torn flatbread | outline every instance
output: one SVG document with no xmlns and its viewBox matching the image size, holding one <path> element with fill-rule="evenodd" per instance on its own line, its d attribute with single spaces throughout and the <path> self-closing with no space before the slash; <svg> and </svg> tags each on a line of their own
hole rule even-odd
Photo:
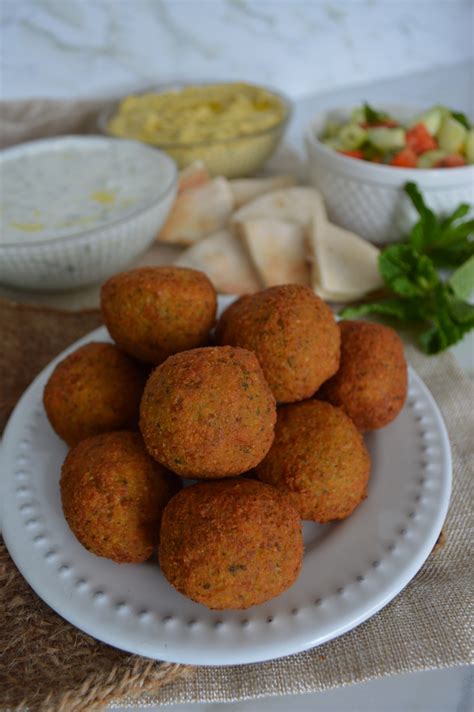
<svg viewBox="0 0 474 712">
<path fill-rule="evenodd" d="M 346 230 L 328 222 L 322 230 L 316 218 L 311 224 L 308 231 L 307 244 L 312 261 L 312 281 L 313 289 L 323 297 L 333 301 L 352 301 L 363 297 L 373 291 L 383 287 L 383 282 L 378 269 L 378 262 L 379 250 L 372 244 L 350 231 Z"/>
<path fill-rule="evenodd" d="M 201 161 L 195 161 L 179 172 L 177 194 L 196 188 L 209 182 L 210 180 L 210 176 L 205 164 Z"/>
<path fill-rule="evenodd" d="M 290 283 L 310 285 L 310 268 L 306 259 L 306 249 L 304 229 L 300 224 L 269 218 L 254 218 L 239 223 L 236 227 L 239 236 L 243 242 L 262 283 L 266 287 Z"/>
<path fill-rule="evenodd" d="M 205 273 L 213 283 L 217 291 L 224 294 L 243 294 L 254 293 L 260 289 L 261 285 L 241 242 L 229 230 L 220 230 L 185 250 L 174 264 L 199 270 Z"/>
<path fill-rule="evenodd" d="M 310 187 L 297 186 L 278 190 L 265 194 L 246 204 L 234 212 L 231 219 L 232 223 L 236 223 L 255 218 L 271 218 L 295 223 L 307 227 L 316 215 L 322 224 L 326 219 L 325 207 L 320 193 L 315 189 Z"/>
<path fill-rule="evenodd" d="M 295 185 L 296 179 L 292 176 L 284 175 L 259 178 L 246 178 L 229 180 L 229 185 L 233 194 L 235 208 L 238 208 L 264 194 L 280 189 L 286 188 Z"/>
<path fill-rule="evenodd" d="M 226 178 L 218 177 L 196 188 L 184 191 L 177 196 L 169 215 L 157 238 L 161 242 L 177 244 L 190 245 L 224 227 L 228 221 L 233 209 L 233 197 Z"/>
</svg>

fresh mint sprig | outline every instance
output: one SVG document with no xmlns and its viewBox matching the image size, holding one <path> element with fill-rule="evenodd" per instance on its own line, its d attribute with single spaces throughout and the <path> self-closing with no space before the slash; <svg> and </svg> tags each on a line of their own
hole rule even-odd
<svg viewBox="0 0 474 712">
<path fill-rule="evenodd" d="M 339 313 L 345 318 L 353 318 L 369 314 L 377 314 L 406 322 L 415 322 L 424 329 L 419 338 L 420 347 L 428 354 L 434 354 L 444 350 L 458 341 L 469 331 L 474 328 L 474 307 L 467 300 L 474 290 L 474 220 L 463 220 L 469 212 L 469 206 L 463 203 L 450 216 L 440 219 L 426 205 L 415 183 L 406 183 L 405 189 L 420 217 L 410 232 L 407 241 L 389 246 L 379 256 L 378 267 L 385 284 L 395 296 L 346 308 Z M 449 279 L 443 280 L 437 268 L 458 266 Z"/>
</svg>

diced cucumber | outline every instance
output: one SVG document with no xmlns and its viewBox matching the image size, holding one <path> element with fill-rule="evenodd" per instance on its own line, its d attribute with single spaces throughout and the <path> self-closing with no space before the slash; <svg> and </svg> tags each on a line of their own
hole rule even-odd
<svg viewBox="0 0 474 712">
<path fill-rule="evenodd" d="M 345 150 L 354 150 L 358 148 L 363 144 L 367 137 L 367 131 L 357 124 L 351 123 L 346 125 L 340 130 L 339 137 Z"/>
<path fill-rule="evenodd" d="M 334 121 L 328 121 L 324 127 L 324 131 L 323 138 L 332 138 L 337 136 L 343 125 L 341 123 Z"/>
<path fill-rule="evenodd" d="M 432 150 L 424 153 L 418 158 L 417 163 L 417 168 L 425 168 L 425 169 L 434 167 L 437 163 L 445 158 L 448 154 L 448 152 L 441 150 Z"/>
<path fill-rule="evenodd" d="M 367 129 L 367 139 L 374 147 L 382 151 L 394 151 L 405 147 L 406 143 L 405 138 L 405 133 L 404 129 L 400 128 L 374 127 Z"/>
<path fill-rule="evenodd" d="M 329 138 L 324 138 L 322 139 L 322 143 L 332 149 L 338 151 L 345 150 L 339 138 L 340 137 L 331 137 Z"/>
<path fill-rule="evenodd" d="M 366 119 L 365 111 L 364 107 L 357 107 L 352 110 L 351 115 L 351 121 L 354 123 L 358 124 L 365 123 Z"/>
<path fill-rule="evenodd" d="M 410 123 L 410 128 L 419 123 L 423 123 L 427 131 L 433 136 L 437 134 L 441 126 L 442 122 L 447 110 L 444 110 L 440 107 L 434 107 L 426 112 Z"/>
<path fill-rule="evenodd" d="M 466 138 L 465 145 L 465 154 L 467 163 L 474 164 L 474 127 L 468 133 Z"/>
<path fill-rule="evenodd" d="M 467 129 L 458 121 L 451 116 L 446 116 L 443 121 L 438 136 L 438 141 L 440 149 L 447 151 L 449 153 L 461 153 L 463 149 L 467 136 Z"/>
</svg>

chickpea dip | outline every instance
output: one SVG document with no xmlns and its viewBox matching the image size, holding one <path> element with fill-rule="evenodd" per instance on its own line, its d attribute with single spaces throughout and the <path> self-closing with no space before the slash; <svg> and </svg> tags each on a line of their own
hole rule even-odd
<svg viewBox="0 0 474 712">
<path fill-rule="evenodd" d="M 172 91 L 159 94 L 153 93 L 126 97 L 120 104 L 117 112 L 108 123 L 108 133 L 121 137 L 132 138 L 159 145 L 182 143 L 188 144 L 229 139 L 253 134 L 267 130 L 277 125 L 285 115 L 287 109 L 279 97 L 262 88 L 243 83 L 233 83 L 196 86 L 190 86 L 177 91 Z"/>
<path fill-rule="evenodd" d="M 100 122 L 101 128 L 107 135 L 138 140 L 158 147 L 165 151 L 183 168 L 197 160 L 203 161 L 212 175 L 220 175 L 232 178 L 252 175 L 259 171 L 275 149 L 281 137 L 290 113 L 290 105 L 282 96 L 265 88 L 242 83 L 222 83 L 187 86 L 179 90 L 128 96 L 122 100 L 113 114 L 107 113 Z"/>
</svg>

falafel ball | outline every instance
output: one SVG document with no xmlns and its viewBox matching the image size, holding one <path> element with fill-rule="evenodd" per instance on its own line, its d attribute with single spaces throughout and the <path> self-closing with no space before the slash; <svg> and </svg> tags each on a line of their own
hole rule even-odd
<svg viewBox="0 0 474 712">
<path fill-rule="evenodd" d="M 98 435 L 84 440 L 70 451 L 63 464 L 60 483 L 62 504 L 65 518 L 71 530 L 83 546 L 96 555 L 108 558 L 118 563 L 135 563 L 143 561 L 150 557 L 158 542 L 160 521 L 164 507 L 180 486 L 180 480 L 157 463 L 148 454 L 139 435 L 128 430 Z"/>
<path fill-rule="evenodd" d="M 193 478 L 215 478 L 232 476 L 247 471 L 259 463 L 267 453 L 273 440 L 276 417 L 276 404 L 255 355 L 243 349 L 231 347 L 208 347 L 187 351 L 170 357 L 152 373 L 146 385 L 140 408 L 140 427 L 147 449 L 156 460 L 180 475 Z"/>
<path fill-rule="evenodd" d="M 82 346 L 62 360 L 53 371 L 44 389 L 43 400 L 46 413 L 53 429 L 69 446 L 73 446 L 85 438 L 101 433 L 124 428 L 137 426 L 140 402 L 147 376 L 145 368 L 111 343 L 94 342 Z"/>
<path fill-rule="evenodd" d="M 236 480 L 198 483 L 183 490 L 171 500 L 164 511 L 160 534 L 159 560 L 164 576 L 180 593 L 212 609 L 241 609 L 264 602 L 280 594 L 294 583 L 301 568 L 303 553 L 303 542 L 299 516 L 286 495 L 260 482 L 244 478 Z"/>
<path fill-rule="evenodd" d="M 370 471 L 370 457 L 361 435 L 351 420 L 342 410 L 322 401 L 310 400 L 305 402 L 279 407 L 274 442 L 268 454 L 255 471 L 260 480 L 288 494 L 303 519 L 312 520 L 322 523 L 346 518 L 365 497 Z"/>
<path fill-rule="evenodd" d="M 223 314 L 217 328 L 217 343 L 243 347 L 256 353 L 265 377 L 277 401 L 282 403 L 299 401 L 311 397 L 322 383 L 336 373 L 339 363 L 340 335 L 331 310 L 309 287 L 298 285 L 283 285 L 269 288 L 255 294 L 240 299 L 231 305 Z"/>
<path fill-rule="evenodd" d="M 210 331 L 215 321 L 217 299 L 215 289 L 205 274 L 192 269 L 177 267 L 142 267 L 118 274 L 109 279 L 101 288 L 101 306 L 103 318 L 114 340 L 123 350 L 141 360 L 156 365 L 161 363 L 172 354 L 204 345 L 208 342 Z"/>
<path fill-rule="evenodd" d="M 320 396 L 334 405 L 339 406 L 349 415 L 359 429 L 364 432 L 384 427 L 397 417 L 405 402 L 407 391 L 407 368 L 402 341 L 394 330 L 381 324 L 362 321 L 340 321 L 339 326 L 341 333 L 341 361 L 339 371 L 322 386 Z"/>
</svg>

